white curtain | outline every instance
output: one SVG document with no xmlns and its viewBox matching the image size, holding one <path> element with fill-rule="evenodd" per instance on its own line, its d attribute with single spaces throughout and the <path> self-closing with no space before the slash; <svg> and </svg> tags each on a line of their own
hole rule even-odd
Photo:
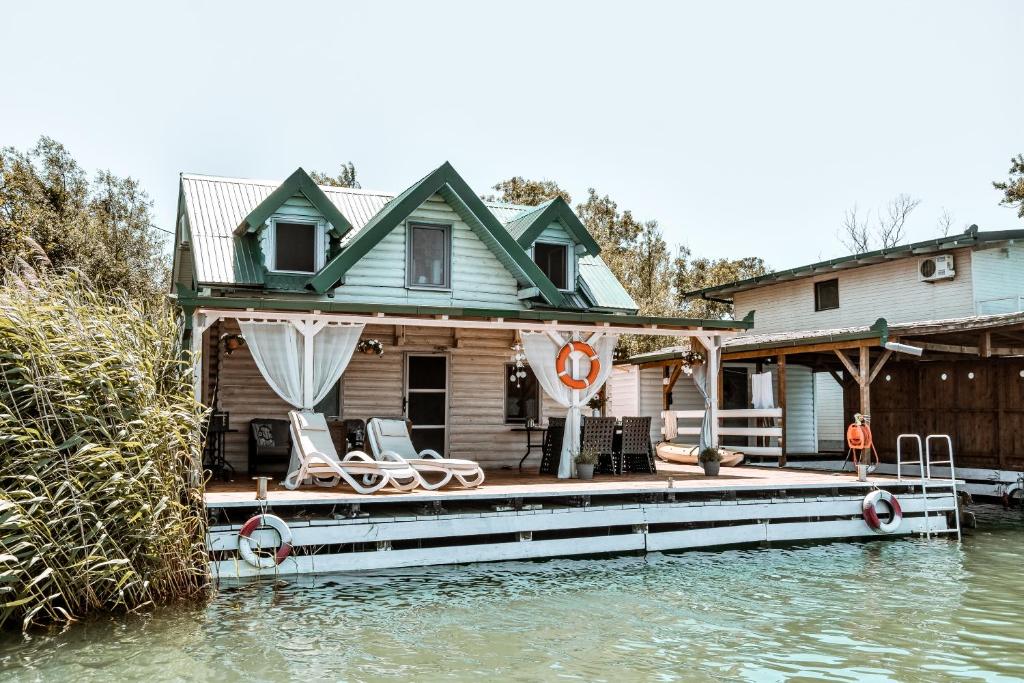
<svg viewBox="0 0 1024 683">
<path fill-rule="evenodd" d="M 304 341 L 303 337 L 291 322 L 239 322 L 242 334 L 253 358 L 264 379 L 277 395 L 293 406 L 301 408 L 303 396 L 303 371 Z"/>
<path fill-rule="evenodd" d="M 327 325 L 315 330 L 311 321 L 289 322 L 240 322 L 239 325 L 255 363 L 270 387 L 287 403 L 302 410 L 310 410 L 326 396 L 337 382 L 349 364 L 365 325 Z M 313 330 L 312 386 L 311 399 L 307 406 L 304 401 L 304 371 L 306 335 L 299 328 Z M 289 475 L 298 470 L 299 463 L 296 449 L 293 445 Z"/>
<path fill-rule="evenodd" d="M 692 377 L 695 385 L 705 404 L 704 415 L 701 426 L 701 430 L 698 441 L 698 453 L 703 452 L 704 449 L 710 446 L 711 440 L 711 403 L 707 388 L 708 367 L 706 362 L 692 367 Z"/>
<path fill-rule="evenodd" d="M 357 346 L 364 327 L 363 325 L 354 325 L 338 326 L 326 326 L 314 336 L 313 351 L 313 394 L 312 405 L 303 408 L 311 408 L 321 402 L 331 390 L 343 373 L 350 361 Z"/>
<path fill-rule="evenodd" d="M 769 372 L 751 374 L 752 402 L 753 408 L 758 409 L 769 409 L 775 407 L 774 403 L 772 374 Z"/>
<path fill-rule="evenodd" d="M 581 408 L 598 393 L 611 373 L 613 353 L 617 336 L 602 334 L 594 341 L 583 339 L 593 346 L 600 363 L 600 370 L 596 380 L 591 386 L 583 390 L 572 390 L 560 380 L 555 366 L 558 353 L 562 346 L 573 339 L 554 333 L 533 333 L 525 332 L 521 334 L 524 351 L 530 366 L 545 392 L 560 405 L 568 409 L 558 472 L 558 478 L 571 478 L 575 469 L 573 454 L 578 453 L 580 446 Z M 578 353 L 570 358 L 570 368 L 575 367 L 572 377 L 586 377 L 589 371 L 589 359 L 579 359 Z"/>
</svg>

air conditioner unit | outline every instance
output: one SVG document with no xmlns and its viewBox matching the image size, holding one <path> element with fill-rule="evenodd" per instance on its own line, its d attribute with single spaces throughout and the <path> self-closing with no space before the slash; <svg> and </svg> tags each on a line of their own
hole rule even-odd
<svg viewBox="0 0 1024 683">
<path fill-rule="evenodd" d="M 941 280 L 952 279 L 955 277 L 954 260 L 952 254 L 943 254 L 922 259 L 919 263 L 919 281 L 930 282 Z"/>
</svg>

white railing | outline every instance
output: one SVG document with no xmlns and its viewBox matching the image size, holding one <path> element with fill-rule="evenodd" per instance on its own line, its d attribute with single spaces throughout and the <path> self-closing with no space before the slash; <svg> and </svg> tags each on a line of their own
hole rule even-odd
<svg viewBox="0 0 1024 683">
<path fill-rule="evenodd" d="M 976 310 L 978 315 L 990 315 L 1019 312 L 1024 311 L 1024 296 L 1013 296 L 1007 297 L 976 301 Z"/>
<path fill-rule="evenodd" d="M 663 433 L 667 441 L 679 436 L 700 436 L 705 414 L 705 410 L 681 410 L 679 411 L 662 411 Z M 719 424 L 717 432 L 719 436 L 761 437 L 767 439 L 781 439 L 783 435 L 782 426 L 754 427 L 741 427 L 723 426 Z M 771 409 L 720 409 L 716 411 L 719 422 L 729 419 L 763 419 L 782 420 L 782 408 Z M 749 455 L 781 457 L 782 449 L 780 445 L 775 446 L 747 446 L 739 447 L 742 452 Z M 680 425 L 681 421 L 694 424 Z"/>
</svg>

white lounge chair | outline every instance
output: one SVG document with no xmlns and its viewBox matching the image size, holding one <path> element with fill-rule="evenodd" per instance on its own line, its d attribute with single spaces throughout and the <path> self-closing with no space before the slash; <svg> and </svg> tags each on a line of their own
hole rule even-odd
<svg viewBox="0 0 1024 683">
<path fill-rule="evenodd" d="M 287 477 L 283 483 L 288 489 L 295 490 L 306 478 L 312 478 L 316 486 L 336 486 L 342 479 L 357 492 L 363 494 L 371 494 L 389 485 L 400 490 L 408 491 L 420 484 L 421 477 L 409 464 L 393 459 L 386 461 L 375 460 L 365 453 L 354 450 L 339 459 L 324 416 L 318 413 L 289 411 L 289 418 L 292 437 L 297 449 L 300 466 L 298 470 Z"/>
<path fill-rule="evenodd" d="M 373 418 L 367 424 L 367 438 L 374 456 L 379 460 L 399 460 L 411 466 L 420 477 L 422 487 L 429 490 L 437 490 L 454 479 L 466 488 L 474 488 L 483 483 L 485 476 L 480 465 L 472 460 L 444 458 L 435 451 L 428 449 L 417 452 L 412 443 L 405 420 Z M 429 479 L 423 475 L 430 475 Z"/>
</svg>

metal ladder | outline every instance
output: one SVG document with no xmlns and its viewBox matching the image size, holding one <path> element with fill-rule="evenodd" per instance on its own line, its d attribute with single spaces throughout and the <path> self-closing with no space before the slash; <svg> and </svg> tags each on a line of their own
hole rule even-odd
<svg viewBox="0 0 1024 683">
<path fill-rule="evenodd" d="M 923 442 L 918 434 L 900 434 L 897 438 L 896 453 L 897 481 L 903 480 L 903 467 L 917 465 L 923 500 L 926 536 L 930 537 L 932 533 L 956 533 L 957 541 L 961 540 L 961 533 L 959 511 L 959 504 L 956 487 L 955 467 L 953 461 L 953 445 L 950 435 L 938 434 L 928 435 Z M 949 477 L 948 486 L 953 496 L 954 508 L 953 512 L 954 522 L 952 527 L 944 530 L 932 530 L 930 520 L 928 484 L 932 481 L 931 465 L 949 465 Z M 945 441 L 947 447 L 948 459 L 933 462 L 931 450 L 932 441 Z M 903 460 L 902 445 L 905 439 L 913 440 L 917 446 L 917 459 Z M 944 481 L 940 488 L 947 488 Z"/>
</svg>

